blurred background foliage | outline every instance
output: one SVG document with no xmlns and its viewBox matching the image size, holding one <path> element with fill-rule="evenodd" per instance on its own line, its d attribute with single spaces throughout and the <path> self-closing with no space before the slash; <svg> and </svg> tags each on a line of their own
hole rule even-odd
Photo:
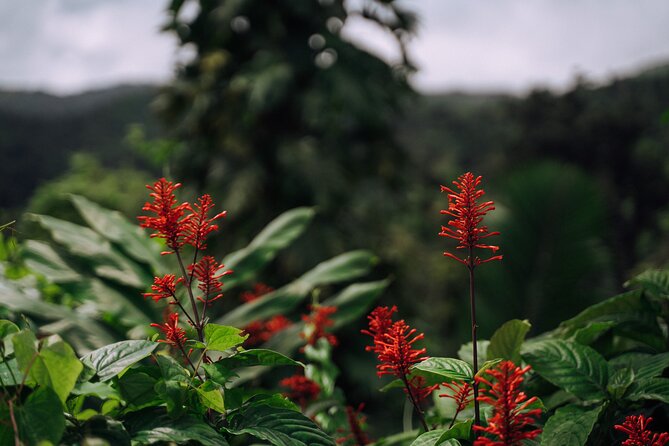
<svg viewBox="0 0 669 446">
<path fill-rule="evenodd" d="M 292 282 L 319 262 L 359 248 L 374 252 L 378 262 L 368 280 L 391 280 L 379 302 L 398 305 L 403 316 L 425 333 L 429 352 L 434 355 L 451 355 L 469 335 L 464 269 L 441 255 L 448 242 L 437 236 L 448 199 L 438 189 L 468 169 L 484 176 L 484 187 L 499 208 L 490 215 L 489 227 L 502 232 L 498 242 L 506 259 L 480 269 L 481 335 L 487 337 L 503 322 L 512 318 L 531 319 L 535 333 L 543 332 L 589 305 L 622 290 L 622 284 L 641 268 L 669 264 L 669 65 L 658 66 L 600 85 L 579 77 L 565 93 L 538 89 L 524 96 L 456 93 L 421 96 L 406 82 L 414 70 L 409 53 L 393 66 L 340 37 L 341 26 L 352 17 L 373 21 L 395 37 L 400 49 L 414 30 L 416 18 L 391 0 L 367 0 L 347 9 L 342 0 L 277 2 L 269 9 L 260 1 L 200 1 L 192 14 L 193 1 L 173 0 L 167 9 L 164 32 L 174 35 L 191 58 L 176 68 L 175 80 L 166 86 L 123 86 L 61 98 L 42 93 L 0 92 L 0 216 L 4 221 L 19 220 L 2 249 L 5 276 L 20 276 L 21 254 L 11 246 L 37 249 L 28 239 L 51 240 L 43 218 L 21 217 L 25 211 L 88 226 L 70 194 L 75 194 L 134 220 L 147 194 L 143 185 L 163 174 L 185 184 L 184 201 L 206 191 L 229 213 L 212 243 L 219 258 L 241 249 L 271 221 L 289 209 L 304 206 L 315 208 L 314 220 L 286 250 L 277 253 L 257 278 L 276 288 Z M 366 323 L 361 317 L 340 335 L 347 352 L 335 351 L 336 359 L 347 372 L 343 386 L 371 403 L 371 411 L 386 404 L 367 382 L 374 379 L 372 358 L 365 354 L 358 330 Z M 46 300 L 72 306 L 62 289 L 49 288 L 46 274 L 42 288 Z M 115 284 L 115 291 L 139 302 L 140 285 Z M 226 306 L 231 310 L 237 302 L 233 292 Z M 107 315 L 101 322 L 114 326 L 114 317 Z"/>
</svg>

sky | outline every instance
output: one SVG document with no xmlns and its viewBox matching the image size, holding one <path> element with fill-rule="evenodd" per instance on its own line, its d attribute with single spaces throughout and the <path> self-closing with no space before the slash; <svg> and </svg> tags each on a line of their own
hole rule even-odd
<svg viewBox="0 0 669 446">
<path fill-rule="evenodd" d="M 420 68 L 411 81 L 419 91 L 430 93 L 450 90 L 523 92 L 537 86 L 558 89 L 568 88 L 578 74 L 603 83 L 612 76 L 628 74 L 641 67 L 669 61 L 669 0 L 401 0 L 405 6 L 417 12 L 420 18 L 420 26 L 409 47 L 414 63 Z M 165 18 L 166 0 L 22 0 L 0 1 L 0 87 L 29 90 L 40 89 L 59 94 L 67 94 L 123 83 L 166 82 L 171 78 L 175 61 L 180 56 L 174 38 L 158 31 Z M 392 38 L 379 29 L 360 20 L 351 20 L 343 30 L 347 38 L 392 62 L 397 56 L 397 49 Z"/>
</svg>

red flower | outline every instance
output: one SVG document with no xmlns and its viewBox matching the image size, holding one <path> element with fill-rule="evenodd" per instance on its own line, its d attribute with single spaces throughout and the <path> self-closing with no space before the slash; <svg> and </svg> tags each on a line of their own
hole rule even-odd
<svg viewBox="0 0 669 446">
<path fill-rule="evenodd" d="M 152 292 L 148 293 L 143 293 L 144 298 L 151 297 L 156 302 L 165 298 L 174 298 L 176 301 L 176 285 L 183 281 L 183 278 L 176 279 L 175 274 L 167 274 L 162 277 L 154 277 L 154 283 L 151 287 Z"/>
<path fill-rule="evenodd" d="M 153 192 L 149 195 L 153 198 L 153 203 L 146 202 L 142 209 L 155 214 L 155 216 L 139 216 L 138 218 L 141 222 L 140 226 L 144 228 L 149 228 L 157 231 L 150 236 L 165 239 L 167 245 L 172 251 L 163 252 L 162 254 L 168 254 L 177 250 L 184 244 L 184 238 L 186 234 L 185 225 L 193 215 L 183 216 L 189 207 L 188 203 L 177 204 L 177 202 L 174 191 L 180 187 L 180 183 L 175 184 L 162 178 L 155 182 L 153 186 L 145 186 Z"/>
<path fill-rule="evenodd" d="M 458 181 L 452 181 L 459 193 L 445 186 L 441 185 L 441 192 L 448 192 L 449 208 L 440 212 L 453 218 L 447 224 L 455 229 L 443 225 L 439 235 L 460 241 L 456 249 L 467 249 L 471 252 L 474 248 L 489 249 L 494 253 L 498 250 L 498 246 L 483 244 L 480 240 L 499 234 L 499 232 L 489 232 L 487 226 L 481 225 L 484 216 L 490 211 L 495 209 L 493 200 L 478 204 L 478 199 L 485 194 L 484 189 L 476 190 L 481 182 L 481 176 L 475 177 L 470 171 L 458 177 Z M 461 258 L 449 252 L 443 254 L 471 267 L 494 260 L 501 260 L 502 256 L 495 256 L 482 260 L 478 257 L 473 258 L 467 257 Z"/>
<path fill-rule="evenodd" d="M 279 385 L 289 390 L 286 394 L 287 397 L 298 402 L 303 409 L 308 403 L 316 399 L 320 393 L 320 386 L 312 380 L 302 375 L 294 375 L 280 381 Z"/>
<path fill-rule="evenodd" d="M 221 292 L 223 284 L 219 281 L 223 276 L 233 273 L 230 269 L 219 274 L 218 272 L 226 266 L 219 263 L 211 256 L 203 256 L 197 264 L 189 265 L 189 270 L 198 281 L 198 289 L 203 292 L 203 296 L 198 296 L 199 301 L 209 304 L 224 296 Z"/>
<path fill-rule="evenodd" d="M 308 333 L 302 333 L 301 336 L 306 340 L 308 345 L 315 345 L 318 339 L 325 338 L 332 346 L 336 346 L 338 342 L 337 338 L 326 330 L 334 325 L 334 321 L 329 317 L 337 311 L 337 308 L 332 306 L 319 306 L 308 306 L 313 311 L 308 315 L 302 315 L 302 319 L 307 325 Z"/>
<path fill-rule="evenodd" d="M 248 347 L 258 345 L 264 342 L 263 339 L 264 338 L 265 326 L 262 321 L 253 321 L 245 326 L 243 330 L 248 336 L 244 344 Z"/>
<path fill-rule="evenodd" d="M 629 438 L 623 442 L 621 446 L 665 446 L 669 441 L 669 433 L 654 433 L 651 431 L 647 430 L 647 426 L 652 422 L 652 418 L 647 418 L 643 415 L 631 415 L 627 417 L 622 425 L 615 425 L 614 428 L 627 434 Z"/>
<path fill-rule="evenodd" d="M 282 315 L 277 315 L 265 322 L 257 321 L 252 322 L 245 327 L 244 330 L 249 336 L 246 341 L 246 346 L 254 346 L 266 342 L 277 333 L 292 325 L 292 321 Z"/>
<path fill-rule="evenodd" d="M 457 406 L 456 411 L 458 413 L 465 409 L 472 401 L 473 391 L 473 386 L 469 382 L 463 381 L 462 382 L 442 383 L 443 386 L 451 390 L 451 393 L 447 393 L 439 394 L 439 397 L 443 397 L 453 399 L 456 403 Z"/>
<path fill-rule="evenodd" d="M 367 346 L 365 351 L 372 351 L 379 352 L 378 341 L 383 341 L 386 333 L 389 330 L 393 323 L 392 318 L 393 313 L 397 312 L 397 306 L 390 307 L 392 308 L 378 306 L 367 317 L 369 321 L 369 329 L 360 331 L 363 333 L 373 337 L 374 343 L 372 346 Z"/>
<path fill-rule="evenodd" d="M 523 375 L 530 370 L 529 366 L 522 369 L 509 361 L 504 361 L 495 369 L 489 369 L 484 372 L 491 378 L 489 380 L 480 375 L 475 378 L 478 383 L 491 387 L 487 391 L 487 395 L 479 396 L 478 401 L 493 405 L 493 415 L 488 421 L 488 427 L 474 426 L 474 430 L 485 432 L 494 436 L 496 440 L 480 436 L 474 441 L 474 446 L 520 446 L 525 439 L 534 439 L 541 433 L 541 429 L 527 429 L 541 413 L 541 409 L 529 409 L 527 408 L 537 400 L 536 396 L 528 399 L 525 393 L 518 389 L 523 380 Z"/>
<path fill-rule="evenodd" d="M 165 340 L 158 340 L 158 342 L 166 343 L 178 348 L 183 349 L 186 339 L 186 331 L 178 326 L 178 313 L 170 313 L 167 322 L 163 324 L 157 324 L 153 323 L 149 325 L 159 329 L 165 334 Z"/>
<path fill-rule="evenodd" d="M 408 384 L 411 392 L 418 403 L 422 401 L 432 394 L 432 392 L 438 388 L 439 384 L 428 386 L 426 381 L 424 377 L 420 376 L 415 376 L 408 380 Z M 405 394 L 409 391 L 405 388 Z"/>
<path fill-rule="evenodd" d="M 393 375 L 401 379 L 405 379 L 409 372 L 410 367 L 415 364 L 427 359 L 425 348 L 419 349 L 415 349 L 411 346 L 416 342 L 425 338 L 423 333 L 415 335 L 417 330 L 411 327 L 403 320 L 398 320 L 392 324 L 388 330 L 381 339 L 374 339 L 374 347 L 371 349 L 378 354 L 378 359 L 380 363 L 377 367 L 377 375 L 380 377 L 384 375 Z"/>
<path fill-rule="evenodd" d="M 336 439 L 336 443 L 339 445 L 345 445 L 364 446 L 372 443 L 362 427 L 366 421 L 366 417 L 360 412 L 364 409 L 364 404 L 360 404 L 356 410 L 351 406 L 346 406 L 345 410 L 347 421 L 349 428 L 348 434 Z M 346 433 L 345 427 L 337 430 L 340 433 Z"/>
<path fill-rule="evenodd" d="M 208 218 L 208 214 L 214 205 L 210 195 L 206 194 L 199 198 L 197 203 L 192 206 L 189 205 L 188 208 L 191 212 L 191 217 L 184 223 L 184 239 L 185 243 L 189 244 L 200 250 L 206 249 L 206 239 L 211 232 L 218 230 L 218 225 L 214 221 L 225 216 L 227 211 L 216 214 L 213 218 Z"/>
<path fill-rule="evenodd" d="M 256 283 L 253 287 L 253 291 L 246 291 L 242 293 L 240 297 L 243 302 L 248 303 L 253 301 L 275 290 L 264 283 Z"/>
</svg>

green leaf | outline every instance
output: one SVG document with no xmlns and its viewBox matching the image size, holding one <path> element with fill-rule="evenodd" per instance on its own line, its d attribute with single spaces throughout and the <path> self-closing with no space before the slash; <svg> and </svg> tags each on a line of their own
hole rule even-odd
<svg viewBox="0 0 669 446">
<path fill-rule="evenodd" d="M 412 373 L 425 377 L 428 385 L 432 385 L 444 382 L 457 381 L 466 381 L 471 382 L 474 374 L 472 368 L 464 361 L 452 358 L 433 357 L 412 366 Z"/>
<path fill-rule="evenodd" d="M 458 357 L 462 360 L 466 362 L 470 365 L 473 365 L 473 346 L 472 342 L 467 342 L 461 346 L 457 353 Z M 489 344 L 489 340 L 478 340 L 477 343 L 478 360 L 479 364 L 487 361 L 487 351 Z"/>
<path fill-rule="evenodd" d="M 608 366 L 604 358 L 592 348 L 568 341 L 558 340 L 546 340 L 527 345 L 522 355 L 525 361 L 531 365 L 534 371 L 553 384 L 585 400 L 598 399 L 603 399 L 606 395 L 605 391 L 608 380 Z"/>
<path fill-rule="evenodd" d="M 610 377 L 607 387 L 607 391 L 613 398 L 618 399 L 622 398 L 630 385 L 634 382 L 635 376 L 634 371 L 629 368 L 623 368 L 615 371 Z"/>
<path fill-rule="evenodd" d="M 229 326 L 208 323 L 205 327 L 204 333 L 205 337 L 205 344 L 207 345 L 207 349 L 217 351 L 224 351 L 241 344 L 248 336 L 248 334 L 241 336 L 242 330 Z"/>
<path fill-rule="evenodd" d="M 57 394 L 51 389 L 47 387 L 42 387 L 30 394 L 23 405 L 17 408 L 17 421 L 22 439 L 29 445 L 38 445 L 48 441 L 52 444 L 58 444 L 65 430 L 65 420 L 62 407 L 61 402 Z"/>
<path fill-rule="evenodd" d="M 402 380 L 400 379 L 394 379 L 394 380 L 380 388 L 379 391 L 382 392 L 386 392 L 393 389 L 398 388 L 403 388 L 404 384 Z"/>
<path fill-rule="evenodd" d="M 14 333 L 18 333 L 20 330 L 18 326 L 12 322 L 8 320 L 0 320 L 0 339 L 3 339 L 9 335 Z"/>
<path fill-rule="evenodd" d="M 159 344 L 155 342 L 142 340 L 129 340 L 119 342 L 103 347 L 92 352 L 82 358 L 83 363 L 95 370 L 101 381 L 106 381 L 112 378 L 127 368 L 147 357 L 156 349 Z"/>
<path fill-rule="evenodd" d="M 504 361 L 503 359 L 499 358 L 496 359 L 488 360 L 483 363 L 480 367 L 478 371 L 475 376 L 482 376 L 485 371 L 491 369 L 495 367 L 499 364 Z"/>
<path fill-rule="evenodd" d="M 593 409 L 587 410 L 577 406 L 566 406 L 557 409 L 554 415 L 549 418 L 545 424 L 541 440 L 541 446 L 583 446 L 585 445 L 594 425 L 597 421 L 600 413 L 603 409 L 605 405 L 601 405 Z"/>
<path fill-rule="evenodd" d="M 14 350 L 15 358 L 21 371 L 22 375 L 28 374 L 30 368 L 37 357 L 37 341 L 35 336 L 30 330 L 23 330 L 11 337 Z"/>
<path fill-rule="evenodd" d="M 30 371 L 30 375 L 38 384 L 52 388 L 64 404 L 71 391 L 74 387 L 78 377 L 83 369 L 83 365 L 76 356 L 72 348 L 63 341 L 58 341 L 44 346 L 40 351 Z"/>
<path fill-rule="evenodd" d="M 516 364 L 520 364 L 520 350 L 526 335 L 531 328 L 531 324 L 526 320 L 521 320 L 515 319 L 507 322 L 500 327 L 493 335 L 490 340 L 486 355 L 488 360 L 498 358 L 510 360 Z"/>
<path fill-rule="evenodd" d="M 655 297 L 669 297 L 669 271 L 665 270 L 647 270 L 625 283 L 625 286 L 639 286 L 643 288 Z"/>
<path fill-rule="evenodd" d="M 259 366 L 303 366 L 305 365 L 288 357 L 280 353 L 266 349 L 252 349 L 240 352 L 222 359 L 213 364 L 227 369 L 232 370 L 242 367 Z"/>
<path fill-rule="evenodd" d="M 445 429 L 439 429 L 426 432 L 418 436 L 409 446 L 436 446 L 440 444 L 441 436 L 445 433 Z"/>
<path fill-rule="evenodd" d="M 467 440 L 471 437 L 472 429 L 473 419 L 469 419 L 469 420 L 458 422 L 453 425 L 450 429 L 446 429 L 439 439 L 439 444 L 444 444 L 443 442 L 450 439 L 460 439 Z"/>
<path fill-rule="evenodd" d="M 57 283 L 68 283 L 82 280 L 82 276 L 70 267 L 57 251 L 50 245 L 43 242 L 32 240 L 26 240 L 22 246 L 22 253 L 26 265 L 30 270 L 42 275 L 50 282 Z"/>
<path fill-rule="evenodd" d="M 669 367 L 669 352 L 651 356 L 637 362 L 634 367 L 636 379 L 639 380 L 643 380 L 656 377 L 661 376 L 666 368 Z"/>
<path fill-rule="evenodd" d="M 143 372 L 137 372 L 130 370 L 118 380 L 118 387 L 124 400 L 130 405 L 137 409 L 148 406 L 161 404 L 154 389 L 159 380 Z"/>
<path fill-rule="evenodd" d="M 108 383 L 104 382 L 83 382 L 76 385 L 72 391 L 73 395 L 95 396 L 101 399 L 112 399 L 119 400 L 122 398 L 118 390 L 113 387 Z"/>
<path fill-rule="evenodd" d="M 335 442 L 312 421 L 300 413 L 295 411 L 262 404 L 254 404 L 244 407 L 230 416 L 230 424 L 226 430 L 234 435 L 249 434 L 277 446 L 335 446 Z"/>
<path fill-rule="evenodd" d="M 251 242 L 248 246 L 225 257 L 222 262 L 227 268 L 234 269 L 235 273 L 225 281 L 224 290 L 249 282 L 256 276 L 257 272 L 275 257 L 279 251 L 292 244 L 295 239 L 304 232 L 313 218 L 315 213 L 313 209 L 304 207 L 290 210 L 282 214 L 266 226 Z"/>
<path fill-rule="evenodd" d="M 616 325 L 618 323 L 611 321 L 603 321 L 599 322 L 590 322 L 585 326 L 574 331 L 574 332 L 570 339 L 578 343 L 585 345 L 590 345 Z"/>
<path fill-rule="evenodd" d="M 225 405 L 222 391 L 220 386 L 217 385 L 210 381 L 209 380 L 196 389 L 197 390 L 200 400 L 205 407 L 212 409 L 220 413 L 225 413 Z"/>
<path fill-rule="evenodd" d="M 335 296 L 323 302 L 323 305 L 337 307 L 337 311 L 333 316 L 334 324 L 333 329 L 337 329 L 351 322 L 359 320 L 359 318 L 367 313 L 369 308 L 373 303 L 390 284 L 390 280 L 382 280 L 373 282 L 357 283 L 348 286 Z"/>
<path fill-rule="evenodd" d="M 669 404 L 669 379 L 665 378 L 653 378 L 635 382 L 630 388 L 626 398 L 631 401 L 648 400 L 657 400 Z"/>
<path fill-rule="evenodd" d="M 185 444 L 191 441 L 199 442 L 202 446 L 227 446 L 228 444 L 224 437 L 209 425 L 192 417 L 183 417 L 176 420 L 161 418 L 155 420 L 151 420 L 137 432 L 133 436 L 133 446 L 147 445 L 164 442 L 168 443 Z"/>
<path fill-rule="evenodd" d="M 22 379 L 23 374 L 19 368 L 18 364 L 16 359 L 10 359 L 0 363 L 0 384 L 3 386 L 15 386 L 19 385 Z"/>
</svg>

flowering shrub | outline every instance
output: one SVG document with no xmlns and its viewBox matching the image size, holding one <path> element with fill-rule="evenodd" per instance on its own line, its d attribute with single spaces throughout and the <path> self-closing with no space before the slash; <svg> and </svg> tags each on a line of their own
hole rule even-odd
<svg viewBox="0 0 669 446">
<path fill-rule="evenodd" d="M 217 212 L 212 198 L 205 194 L 193 203 L 181 203 L 176 197 L 179 185 L 163 179 L 150 186 L 150 198 L 139 221 L 160 243 L 160 247 L 118 215 L 77 197 L 72 198 L 90 228 L 44 216 L 32 217 L 53 235 L 53 243 L 25 242 L 26 266 L 59 289 L 60 303 L 37 298 L 42 290 L 26 288 L 26 281 L 1 280 L 3 303 L 17 322 L 0 320 L 0 445 L 97 444 L 120 445 L 171 444 L 367 445 L 448 446 L 590 445 L 661 446 L 669 443 L 659 421 L 651 432 L 651 421 L 669 418 L 668 335 L 669 271 L 648 271 L 628 282 L 629 291 L 589 307 L 550 332 L 528 337 L 530 322 L 514 319 L 499 327 L 489 340 L 478 340 L 475 302 L 475 269 L 488 262 L 504 260 L 485 239 L 504 235 L 489 231 L 483 220 L 495 208 L 492 201 L 482 202 L 481 178 L 466 172 L 448 189 L 449 207 L 441 213 L 452 218 L 439 234 L 457 240 L 455 251 L 444 254 L 466 267 L 469 274 L 472 341 L 460 349 L 458 358 L 428 356 L 423 330 L 409 326 L 395 305 L 368 309 L 387 285 L 387 281 L 353 283 L 329 295 L 312 291 L 355 279 L 369 271 L 372 256 L 356 251 L 322 263 L 291 283 L 274 289 L 257 280 L 261 269 L 302 231 L 313 212 L 301 208 L 280 217 L 243 249 L 220 259 L 207 254 L 207 239 L 217 232 L 226 212 Z M 383 438 L 372 432 L 376 420 L 363 414 L 365 405 L 337 385 L 342 371 L 333 360 L 333 350 L 345 348 L 335 331 L 369 312 L 363 333 L 371 339 L 366 351 L 376 356 L 377 378 L 388 381 L 382 390 L 403 389 L 397 397 L 406 400 L 403 432 Z M 383 416 L 400 421 L 403 417 L 389 408 Z M 311 296 L 311 305 L 300 305 Z"/>
</svg>

